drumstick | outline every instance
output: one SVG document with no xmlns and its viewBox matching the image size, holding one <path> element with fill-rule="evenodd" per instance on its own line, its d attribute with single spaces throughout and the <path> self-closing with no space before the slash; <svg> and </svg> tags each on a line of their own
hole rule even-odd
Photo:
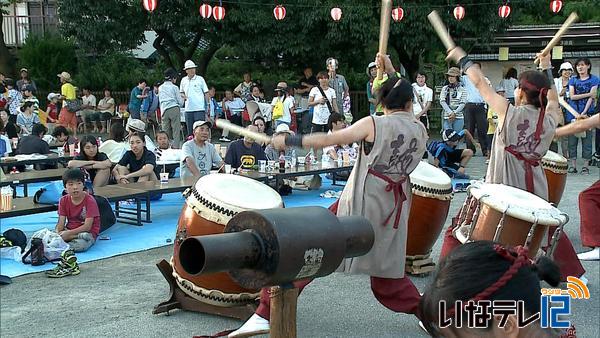
<svg viewBox="0 0 600 338">
<path fill-rule="evenodd" d="M 448 32 L 446 27 L 436 11 L 434 9 L 427 17 L 434 29 L 444 45 L 448 52 L 453 49 L 457 46 Z"/>
<path fill-rule="evenodd" d="M 560 105 L 566 110 L 570 113 L 576 118 L 580 118 L 580 114 L 563 99 L 564 98 L 559 96 L 558 100 Z"/>
<path fill-rule="evenodd" d="M 578 16 L 576 12 L 570 13 L 570 15 L 547 45 L 541 52 L 542 55 L 546 55 L 552 51 L 553 47 L 555 47 L 569 27 L 576 21 L 578 20 Z M 537 65 L 540 61 L 537 57 L 533 62 Z"/>
<path fill-rule="evenodd" d="M 221 129 L 229 131 L 242 136 L 249 137 L 257 141 L 265 143 L 271 143 L 271 138 L 263 134 L 249 130 L 234 124 L 225 119 L 216 119 L 215 126 Z"/>
<path fill-rule="evenodd" d="M 388 42 L 390 25 L 391 14 L 392 0 L 382 0 L 381 5 L 380 28 L 379 43 L 379 47 L 378 52 L 382 55 L 386 55 Z M 384 69 L 380 68 L 377 68 L 377 79 L 380 80 L 383 78 Z"/>
</svg>

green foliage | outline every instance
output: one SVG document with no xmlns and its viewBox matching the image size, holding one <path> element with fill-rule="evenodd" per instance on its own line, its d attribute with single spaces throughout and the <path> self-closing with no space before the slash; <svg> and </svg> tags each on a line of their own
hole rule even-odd
<svg viewBox="0 0 600 338">
<path fill-rule="evenodd" d="M 79 88 L 88 87 L 92 90 L 101 90 L 106 87 L 114 91 L 129 90 L 135 86 L 142 77 L 147 80 L 150 84 L 156 82 L 162 78 L 158 67 L 153 67 L 149 70 L 146 65 L 129 54 L 116 52 L 111 54 L 97 57 L 81 57 L 79 63 L 80 72 L 75 75 L 75 83 Z"/>
<path fill-rule="evenodd" d="M 77 61 L 73 42 L 56 35 L 48 34 L 44 36 L 29 35 L 26 40 L 23 46 L 18 52 L 19 62 L 19 68 L 24 67 L 29 69 L 31 78 L 35 80 L 38 88 L 51 89 L 59 88 L 59 82 L 56 75 L 64 70 L 73 74 L 77 68 Z"/>
</svg>

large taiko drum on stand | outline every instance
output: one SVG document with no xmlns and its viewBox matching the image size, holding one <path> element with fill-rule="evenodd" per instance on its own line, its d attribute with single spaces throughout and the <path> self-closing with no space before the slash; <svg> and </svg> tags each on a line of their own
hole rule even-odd
<svg viewBox="0 0 600 338">
<path fill-rule="evenodd" d="M 224 228 L 231 218 L 243 211 L 260 209 L 283 208 L 283 202 L 279 194 L 271 188 L 252 179 L 235 175 L 219 174 L 212 174 L 201 177 L 194 186 L 185 192 L 186 202 L 180 214 L 174 248 L 174 254 L 171 260 L 173 268 L 173 275 L 179 288 L 189 296 L 195 299 L 208 304 L 225 307 L 231 307 L 240 306 L 254 302 L 259 296 L 259 290 L 251 290 L 243 288 L 233 281 L 227 273 L 219 273 L 197 276 L 188 275 L 182 267 L 179 260 L 179 246 L 188 237 L 223 233 Z"/>
<path fill-rule="evenodd" d="M 410 176 L 412 195 L 412 202 L 408 221 L 407 244 L 406 253 L 407 257 L 406 272 L 413 274 L 422 274 L 432 271 L 435 265 L 429 256 L 432 248 L 441 233 L 449 211 L 450 203 L 453 197 L 451 179 L 441 170 L 425 162 L 420 162 Z"/>
<path fill-rule="evenodd" d="M 558 205 L 562 197 L 566 184 L 567 179 L 568 161 L 567 159 L 559 154 L 549 150 L 542 159 L 541 162 L 547 179 L 548 189 L 548 201 L 556 206 Z"/>
<path fill-rule="evenodd" d="M 493 184 L 477 182 L 469 187 L 467 197 L 458 214 L 458 225 L 453 232 L 455 237 L 462 243 L 477 240 L 489 240 L 496 241 L 509 246 L 516 246 L 521 245 L 529 248 L 530 257 L 536 255 L 550 227 L 558 227 L 557 236 L 562 231 L 562 227 L 568 222 L 568 216 L 538 196 L 517 188 L 500 184 Z M 557 241 L 553 240 L 553 246 Z"/>
</svg>

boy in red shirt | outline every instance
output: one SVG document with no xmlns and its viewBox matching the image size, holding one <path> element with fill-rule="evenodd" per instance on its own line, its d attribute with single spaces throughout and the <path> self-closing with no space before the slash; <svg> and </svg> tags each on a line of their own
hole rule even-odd
<svg viewBox="0 0 600 338">
<path fill-rule="evenodd" d="M 49 277 L 61 277 L 79 274 L 79 269 L 74 252 L 83 252 L 87 250 L 94 244 L 100 229 L 100 216 L 98 207 L 94 197 L 88 194 L 84 189 L 84 182 L 85 178 L 83 172 L 79 169 L 70 169 L 65 172 L 63 176 L 63 181 L 67 194 L 62 197 L 59 201 L 58 213 L 59 219 L 55 230 L 71 248 L 62 254 L 62 259 L 56 268 L 49 273 Z"/>
</svg>

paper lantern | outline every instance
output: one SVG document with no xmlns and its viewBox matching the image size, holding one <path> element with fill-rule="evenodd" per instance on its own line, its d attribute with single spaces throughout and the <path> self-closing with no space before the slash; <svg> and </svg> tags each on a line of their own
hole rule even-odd
<svg viewBox="0 0 600 338">
<path fill-rule="evenodd" d="M 511 7 L 507 4 L 506 4 L 499 7 L 498 14 L 501 18 L 506 18 L 510 15 L 511 11 Z"/>
<path fill-rule="evenodd" d="M 397 7 L 392 10 L 391 14 L 394 21 L 398 22 L 402 20 L 404 16 L 404 11 L 402 7 Z"/>
<path fill-rule="evenodd" d="M 220 6 L 215 6 L 213 9 L 213 16 L 216 21 L 222 21 L 225 16 L 225 11 L 224 7 Z"/>
<path fill-rule="evenodd" d="M 211 5 L 207 4 L 202 4 L 199 8 L 199 12 L 201 16 L 205 19 L 207 19 L 211 17 L 213 9 Z"/>
<path fill-rule="evenodd" d="M 158 1 L 159 0 L 142 0 L 143 6 L 148 12 L 152 12 L 156 9 Z"/>
<path fill-rule="evenodd" d="M 341 20 L 342 12 L 343 11 L 339 8 L 337 7 L 333 7 L 330 12 L 331 16 L 334 21 L 338 21 Z"/>
<path fill-rule="evenodd" d="M 279 21 L 284 19 L 286 15 L 286 10 L 284 6 L 280 5 L 279 5 L 274 8 L 273 12 L 275 19 Z"/>
<path fill-rule="evenodd" d="M 458 5 L 454 8 L 453 13 L 453 14 L 456 20 L 461 21 L 465 16 L 465 8 L 460 5 Z"/>
<path fill-rule="evenodd" d="M 563 4 L 564 3 L 560 0 L 553 0 L 552 2 L 551 0 L 550 7 L 551 11 L 556 14 L 557 13 L 561 11 Z"/>
</svg>

